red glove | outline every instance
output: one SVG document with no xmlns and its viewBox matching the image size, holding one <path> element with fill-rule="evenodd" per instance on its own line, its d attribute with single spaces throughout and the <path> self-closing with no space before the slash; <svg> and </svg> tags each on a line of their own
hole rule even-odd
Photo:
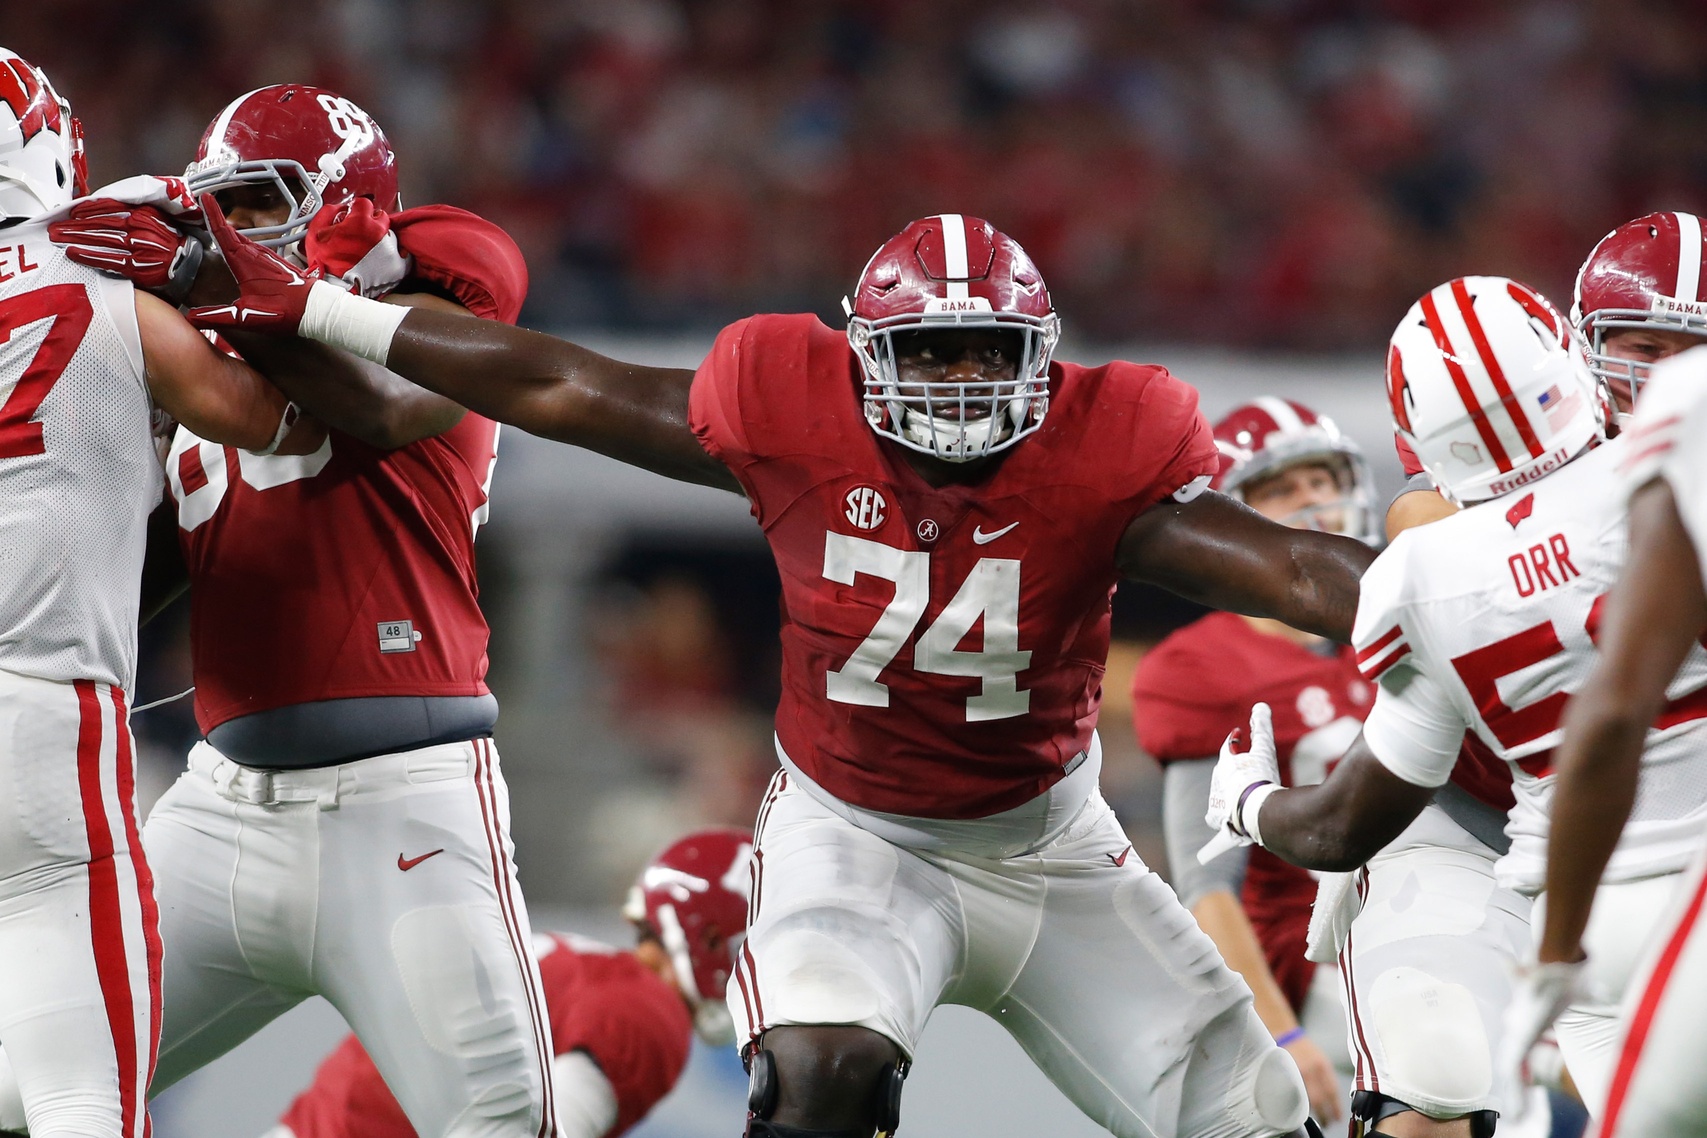
<svg viewBox="0 0 1707 1138">
<path fill-rule="evenodd" d="M 281 335 L 294 335 L 300 326 L 312 286 L 321 274 L 312 271 L 305 273 L 237 232 L 219 208 L 212 194 L 203 194 L 200 201 L 214 239 L 239 287 L 239 298 L 231 304 L 193 308 L 186 314 L 191 323 L 201 328 L 246 330 Z"/>
<path fill-rule="evenodd" d="M 390 218 L 386 212 L 377 208 L 371 199 L 357 196 L 335 207 L 320 210 L 311 221 L 305 239 L 305 251 L 310 267 L 319 268 L 332 275 L 343 277 L 353 269 L 390 234 Z"/>
<path fill-rule="evenodd" d="M 176 230 L 164 214 L 151 205 L 129 205 L 113 199 L 96 198 L 75 205 L 66 219 L 49 224 L 49 238 L 64 247 L 70 260 L 129 279 L 138 286 L 178 304 L 189 293 L 206 251 L 201 240 Z"/>
</svg>

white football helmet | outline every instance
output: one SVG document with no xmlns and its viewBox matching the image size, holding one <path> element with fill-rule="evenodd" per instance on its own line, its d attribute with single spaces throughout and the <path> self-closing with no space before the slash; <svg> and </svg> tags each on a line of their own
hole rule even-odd
<svg viewBox="0 0 1707 1138">
<path fill-rule="evenodd" d="M 1525 486 L 1558 469 L 1606 437 L 1612 409 L 1605 383 L 1590 370 L 1581 337 L 1554 305 L 1527 285 L 1502 277 L 1461 277 L 1436 287 L 1412 306 L 1390 340 L 1386 371 L 1390 409 L 1397 432 L 1409 444 L 1443 496 L 1460 505 L 1488 500 Z"/>
<path fill-rule="evenodd" d="M 59 97 L 44 73 L 13 52 L 0 47 L 0 217 L 28 217 L 55 210 L 88 192 L 81 123 L 71 113 L 68 102 Z"/>
</svg>

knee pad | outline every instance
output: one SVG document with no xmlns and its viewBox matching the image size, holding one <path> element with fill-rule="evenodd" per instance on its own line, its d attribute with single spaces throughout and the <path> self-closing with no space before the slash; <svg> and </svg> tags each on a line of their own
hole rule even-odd
<svg viewBox="0 0 1707 1138">
<path fill-rule="evenodd" d="M 1352 1138 L 1364 1138 L 1368 1135 L 1384 1133 L 1374 1129 L 1383 1120 L 1393 1115 L 1417 1109 L 1400 1100 L 1374 1091 L 1358 1090 L 1352 1095 Z M 1463 1115 L 1469 1121 L 1471 1138 L 1493 1138 L 1499 1113 L 1491 1110 L 1480 1110 Z"/>
<path fill-rule="evenodd" d="M 1295 1130 L 1304 1124 L 1309 1115 L 1308 1094 L 1295 1062 L 1286 1051 L 1277 1047 L 1268 1049 L 1258 1063 L 1249 1090 L 1251 1108 L 1259 1124 L 1268 1131 L 1284 1134 Z"/>
<path fill-rule="evenodd" d="M 780 1085 L 775 1058 L 769 1050 L 757 1049 L 748 1054 L 750 1081 L 748 1099 L 749 1119 L 748 1138 L 834 1138 L 842 1132 L 804 1130 L 793 1127 L 777 1127 L 769 1121 L 778 1101 Z M 910 1065 L 904 1059 L 887 1065 L 879 1077 L 875 1107 L 877 1132 L 890 1135 L 898 1128 L 902 1087 Z M 768 1130 L 754 1129 L 762 1123 Z"/>
</svg>

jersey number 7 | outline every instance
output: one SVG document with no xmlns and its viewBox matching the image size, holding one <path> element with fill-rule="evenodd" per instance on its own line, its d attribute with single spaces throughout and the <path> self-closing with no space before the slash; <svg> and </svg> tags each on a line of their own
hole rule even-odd
<svg viewBox="0 0 1707 1138">
<path fill-rule="evenodd" d="M 47 395 L 73 357 L 92 321 L 92 307 L 83 284 L 65 283 L 34 289 L 0 302 L 0 350 L 11 343 L 13 335 L 24 326 L 47 320 L 51 322 L 38 348 L 0 406 L 0 459 L 46 454 L 42 423 L 33 419 Z"/>
<path fill-rule="evenodd" d="M 967 722 L 997 720 L 1025 714 L 1029 709 L 1030 691 L 1017 689 L 1016 674 L 1030 665 L 1031 651 L 1018 649 L 1020 561 L 1013 559 L 981 558 L 953 597 L 914 644 L 914 668 L 921 673 L 982 678 L 981 692 L 966 699 Z M 823 577 L 850 586 L 860 573 L 894 582 L 896 592 L 871 631 L 842 666 L 826 673 L 826 696 L 833 701 L 862 706 L 889 707 L 889 687 L 878 679 L 916 628 L 928 605 L 930 586 L 929 552 L 904 550 L 862 538 L 827 531 Z M 962 651 L 956 647 L 982 616 L 984 645 L 981 651 Z"/>
</svg>

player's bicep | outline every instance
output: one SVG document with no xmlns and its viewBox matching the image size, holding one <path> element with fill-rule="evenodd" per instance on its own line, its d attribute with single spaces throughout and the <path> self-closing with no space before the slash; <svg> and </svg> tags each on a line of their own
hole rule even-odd
<svg viewBox="0 0 1707 1138">
<path fill-rule="evenodd" d="M 134 290 L 135 306 L 148 385 L 155 401 L 176 420 L 203 439 L 254 450 L 271 447 L 288 403 L 286 396 L 246 363 L 221 353 L 169 304 L 141 290 Z"/>
</svg>

